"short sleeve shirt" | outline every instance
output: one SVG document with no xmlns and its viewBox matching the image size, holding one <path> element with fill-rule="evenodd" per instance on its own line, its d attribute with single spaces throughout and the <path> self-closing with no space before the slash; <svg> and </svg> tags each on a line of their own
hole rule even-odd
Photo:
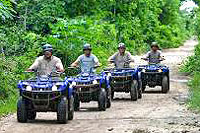
<svg viewBox="0 0 200 133">
<path fill-rule="evenodd" d="M 45 59 L 45 57 L 43 56 L 41 56 L 37 58 L 33 64 L 29 69 L 34 69 L 38 71 L 38 75 L 43 76 L 48 76 L 48 75 L 52 73 L 50 72 L 56 71 L 57 68 L 64 69 L 63 66 L 62 62 L 61 61 L 58 57 L 52 56 L 51 59 Z"/>
<path fill-rule="evenodd" d="M 77 60 L 79 62 L 81 69 L 82 72 L 85 73 L 95 72 L 94 70 L 95 64 L 96 66 L 99 62 L 98 58 L 96 56 L 92 54 L 90 56 L 86 56 L 83 54 L 84 55 L 79 56 Z"/>
<path fill-rule="evenodd" d="M 160 63 L 161 51 L 155 51 L 157 52 L 151 51 L 149 51 L 146 56 L 146 58 L 150 59 L 149 60 L 149 63 L 154 63 L 152 64 L 156 63 L 154 64 Z"/>
<path fill-rule="evenodd" d="M 131 53 L 126 51 L 124 55 L 120 55 L 120 54 L 121 53 L 117 52 L 109 58 L 109 61 L 114 61 L 116 69 L 117 68 L 131 67 L 129 65 L 130 61 L 133 61 L 133 59 L 131 55 Z"/>
</svg>

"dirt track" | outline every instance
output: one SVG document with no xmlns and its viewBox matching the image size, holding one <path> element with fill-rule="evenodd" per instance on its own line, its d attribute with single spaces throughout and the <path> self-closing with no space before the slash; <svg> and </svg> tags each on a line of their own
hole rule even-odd
<svg viewBox="0 0 200 133">
<path fill-rule="evenodd" d="M 147 88 L 147 92 L 143 94 L 143 98 L 135 102 L 130 101 L 130 97 L 129 94 L 118 93 L 115 95 L 115 99 L 112 103 L 112 107 L 105 112 L 100 112 L 94 107 L 97 107 L 97 103 L 82 104 L 81 107 L 82 107 L 81 111 L 75 113 L 75 119 L 67 124 L 65 125 L 56 124 L 56 113 L 38 113 L 36 121 L 24 124 L 18 123 L 16 119 L 16 114 L 11 115 L 4 118 L 0 121 L 0 132 L 13 133 L 81 133 L 152 133 L 185 133 L 189 132 L 200 133 L 200 115 L 190 112 L 185 106 L 184 102 L 186 101 L 188 94 L 188 89 L 186 83 L 189 78 L 177 72 L 178 67 L 183 60 L 188 56 L 192 54 L 194 47 L 198 41 L 190 40 L 185 43 L 185 45 L 179 48 L 165 50 L 163 53 L 166 59 L 163 63 L 168 65 L 171 70 L 171 91 L 167 94 L 163 94 L 159 93 L 160 88 Z M 136 56 L 136 64 L 141 63 L 140 56 Z"/>
</svg>

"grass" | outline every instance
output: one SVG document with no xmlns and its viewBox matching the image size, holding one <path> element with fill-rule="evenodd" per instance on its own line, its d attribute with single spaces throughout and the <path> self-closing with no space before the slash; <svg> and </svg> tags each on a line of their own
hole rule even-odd
<svg viewBox="0 0 200 133">
<path fill-rule="evenodd" d="M 0 117 L 7 115 L 7 114 L 16 112 L 17 102 L 17 95 L 13 95 L 8 98 L 9 99 L 4 100 L 0 100 Z"/>
<path fill-rule="evenodd" d="M 198 71 L 196 74 L 195 72 L 193 79 L 189 82 L 190 90 L 189 89 L 190 93 L 190 96 L 188 102 L 188 104 L 189 108 L 195 110 L 200 111 L 200 74 Z"/>
<path fill-rule="evenodd" d="M 189 108 L 196 111 L 200 112 L 200 74 L 199 70 L 200 70 L 199 64 L 200 64 L 199 60 L 200 52 L 200 45 L 198 44 L 195 48 L 195 54 L 194 56 L 190 56 L 186 62 L 185 61 L 180 70 L 182 72 L 184 72 L 188 73 L 193 77 L 192 79 L 188 84 L 190 89 L 189 91 L 190 97 L 189 95 L 188 103 L 187 103 Z"/>
</svg>

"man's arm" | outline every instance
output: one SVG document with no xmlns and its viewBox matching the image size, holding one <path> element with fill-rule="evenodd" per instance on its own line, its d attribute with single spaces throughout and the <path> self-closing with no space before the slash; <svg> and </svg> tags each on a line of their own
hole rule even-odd
<svg viewBox="0 0 200 133">
<path fill-rule="evenodd" d="M 165 60 L 164 56 L 163 56 L 161 51 L 159 51 L 160 53 L 160 57 L 158 58 L 162 61 Z"/>
<path fill-rule="evenodd" d="M 30 72 L 31 72 L 35 70 L 37 70 L 38 67 L 40 63 L 39 62 L 39 58 L 37 58 L 33 64 L 25 71 Z"/>
<path fill-rule="evenodd" d="M 71 64 L 71 67 L 78 67 L 79 65 L 80 60 L 80 56 L 79 56 L 76 61 Z"/>
<path fill-rule="evenodd" d="M 124 66 L 125 68 L 127 64 L 129 67 L 134 67 L 134 59 L 130 52 L 127 52 L 127 58 L 128 56 L 127 61 L 126 60 Z"/>
<path fill-rule="evenodd" d="M 64 72 L 65 71 L 62 63 L 60 59 L 58 59 L 58 62 L 56 64 L 56 68 L 58 72 Z"/>
<path fill-rule="evenodd" d="M 130 52 L 127 52 L 128 58 L 129 63 L 130 62 L 134 62 L 134 59 Z"/>
<path fill-rule="evenodd" d="M 115 62 L 116 54 L 118 53 L 113 54 L 113 55 L 109 57 L 108 62 L 110 63 L 114 63 Z"/>
<path fill-rule="evenodd" d="M 94 58 L 95 66 L 100 66 L 100 64 L 98 59 L 94 54 Z"/>
<path fill-rule="evenodd" d="M 147 52 L 147 54 L 143 57 L 142 58 L 143 60 L 148 61 L 150 57 L 150 52 L 151 51 Z"/>
</svg>

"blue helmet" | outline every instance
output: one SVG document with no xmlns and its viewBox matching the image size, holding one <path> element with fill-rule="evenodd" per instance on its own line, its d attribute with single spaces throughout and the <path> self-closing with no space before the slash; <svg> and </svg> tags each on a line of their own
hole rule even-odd
<svg viewBox="0 0 200 133">
<path fill-rule="evenodd" d="M 46 45 L 43 45 L 42 49 L 43 47 L 43 51 L 51 51 L 52 53 L 53 47 L 52 49 L 52 45 L 48 44 L 44 44 Z"/>
<path fill-rule="evenodd" d="M 87 43 L 85 45 L 84 43 L 83 50 L 92 50 L 91 45 Z"/>
</svg>

